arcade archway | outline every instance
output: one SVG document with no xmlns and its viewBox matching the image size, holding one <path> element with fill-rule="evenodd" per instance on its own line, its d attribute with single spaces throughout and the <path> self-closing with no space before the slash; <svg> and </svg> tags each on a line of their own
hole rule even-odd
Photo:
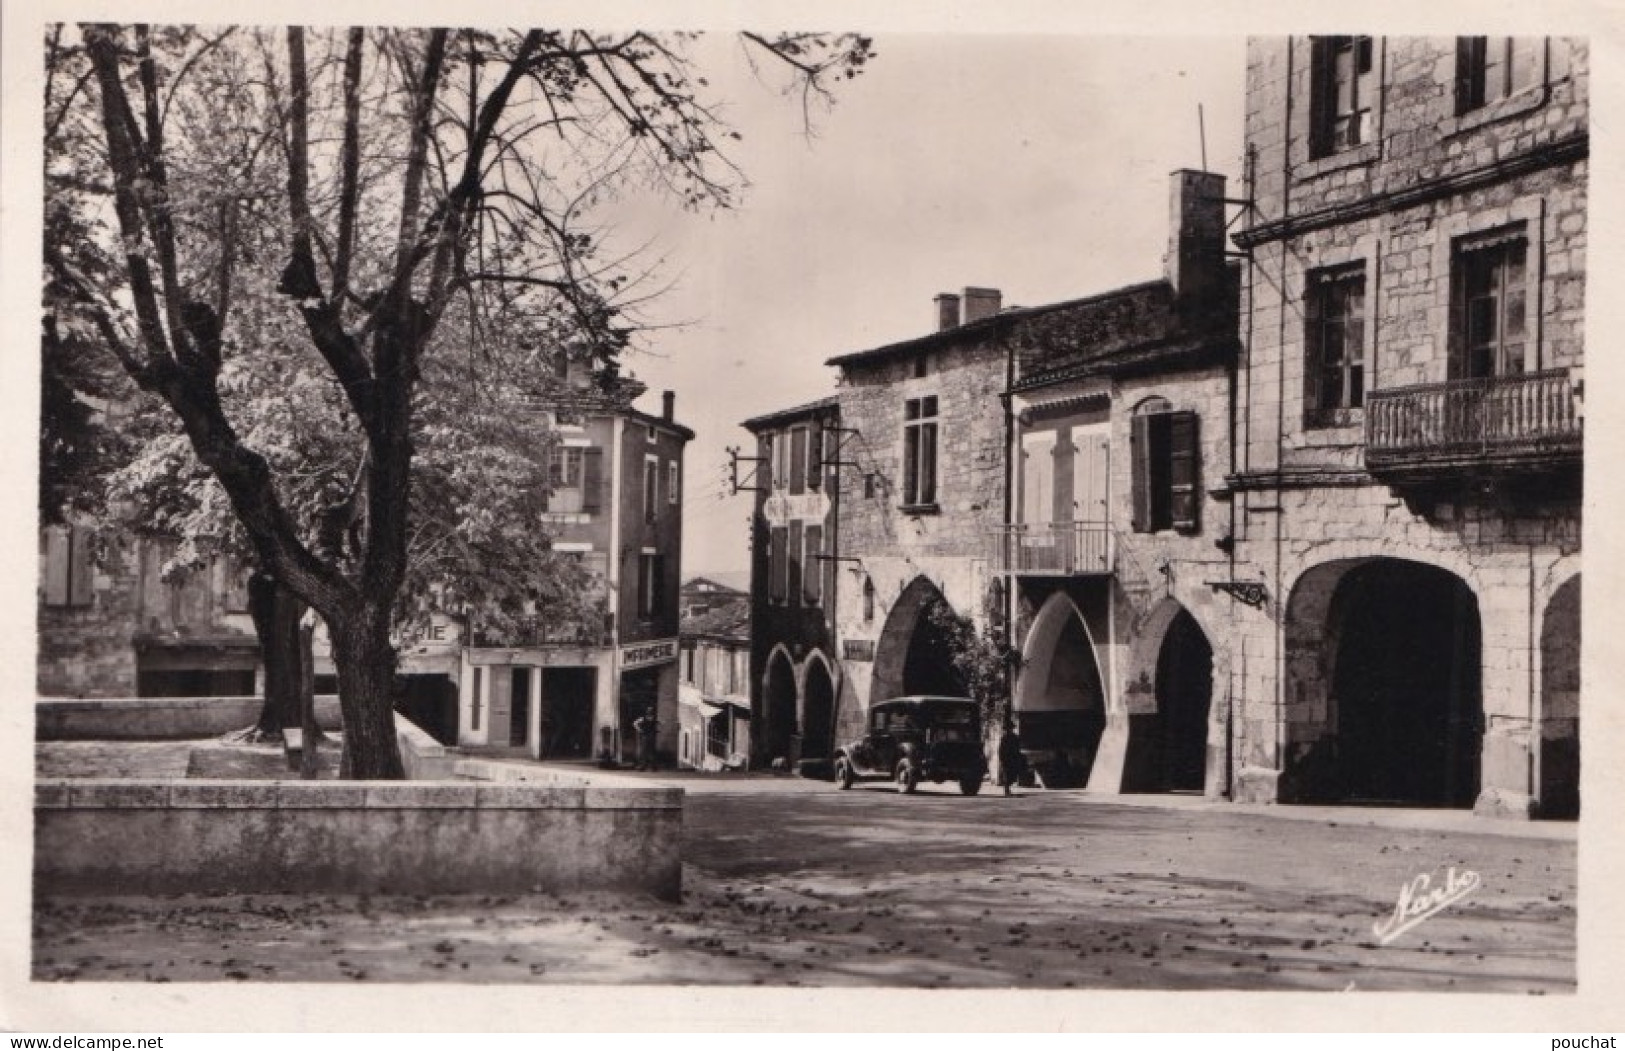
<svg viewBox="0 0 1625 1051">
<path fill-rule="evenodd" d="M 966 685 L 954 666 L 952 649 L 934 611 L 953 612 L 938 586 L 921 576 L 914 579 L 892 607 L 878 642 L 869 702 L 911 695 L 966 696 Z"/>
<path fill-rule="evenodd" d="M 781 758 L 791 761 L 792 742 L 797 730 L 796 722 L 797 694 L 794 671 L 788 655 L 782 649 L 775 651 L 769 659 L 763 698 L 764 727 L 760 743 L 762 750 L 761 759 L 767 762 Z"/>
<path fill-rule="evenodd" d="M 1070 787 L 1087 783 L 1106 723 L 1102 678 L 1092 639 L 1079 609 L 1065 594 L 1055 594 L 1043 606 L 1036 617 L 1023 648 L 1024 666 L 1017 683 L 1013 705 L 1023 747 L 1047 787 Z"/>
</svg>

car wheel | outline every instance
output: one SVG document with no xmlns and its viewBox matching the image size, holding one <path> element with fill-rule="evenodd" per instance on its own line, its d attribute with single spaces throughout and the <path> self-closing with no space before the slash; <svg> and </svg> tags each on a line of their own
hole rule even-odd
<svg viewBox="0 0 1625 1051">
<path fill-rule="evenodd" d="M 960 787 L 963 794 L 967 796 L 973 796 L 979 793 L 982 783 L 982 778 L 978 777 L 966 777 L 960 781 Z"/>
<path fill-rule="evenodd" d="M 914 792 L 917 787 L 919 778 L 918 771 L 912 761 L 905 759 L 899 763 L 896 772 L 896 782 L 900 792 L 907 794 Z"/>
<path fill-rule="evenodd" d="M 846 790 L 851 788 L 855 781 L 855 775 L 847 758 L 843 756 L 836 759 L 834 767 L 834 779 L 839 789 Z"/>
</svg>

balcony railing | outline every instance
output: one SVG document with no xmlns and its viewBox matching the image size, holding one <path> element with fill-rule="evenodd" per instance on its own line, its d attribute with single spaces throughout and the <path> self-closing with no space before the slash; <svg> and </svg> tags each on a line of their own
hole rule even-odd
<svg viewBox="0 0 1625 1051">
<path fill-rule="evenodd" d="M 1115 548 L 1111 527 L 1105 522 L 1058 522 L 1033 525 L 1011 525 L 1003 527 L 995 536 L 995 572 L 1031 575 L 1073 576 L 1080 575 L 1106 575 L 1114 572 Z"/>
<path fill-rule="evenodd" d="M 1452 381 L 1369 392 L 1364 412 L 1366 425 L 1366 462 L 1368 469 L 1482 461 L 1535 462 L 1580 451 L 1582 424 L 1567 369 L 1557 369 L 1514 376 Z"/>
</svg>

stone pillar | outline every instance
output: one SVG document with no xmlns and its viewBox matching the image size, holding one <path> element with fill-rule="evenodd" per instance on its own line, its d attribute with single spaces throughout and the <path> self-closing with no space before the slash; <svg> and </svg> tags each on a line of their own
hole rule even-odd
<svg viewBox="0 0 1625 1051">
<path fill-rule="evenodd" d="M 1484 731 L 1481 755 L 1480 791 L 1473 810 L 1479 815 L 1529 818 L 1534 810 L 1534 752 L 1539 703 L 1533 687 L 1531 593 L 1527 569 L 1509 560 L 1484 571 L 1478 596 L 1483 646 L 1482 693 Z"/>
</svg>

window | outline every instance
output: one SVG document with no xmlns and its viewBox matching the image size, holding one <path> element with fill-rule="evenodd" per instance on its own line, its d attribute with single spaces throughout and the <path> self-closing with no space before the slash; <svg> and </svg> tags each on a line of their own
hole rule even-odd
<svg viewBox="0 0 1625 1051">
<path fill-rule="evenodd" d="M 1363 265 L 1310 272 L 1306 297 L 1306 380 L 1310 423 L 1317 424 L 1339 423 L 1340 410 L 1361 408 L 1365 386 L 1365 271 Z"/>
<path fill-rule="evenodd" d="M 680 501 L 680 467 L 678 461 L 670 461 L 668 465 L 667 492 L 668 504 L 677 505 Z"/>
<path fill-rule="evenodd" d="M 1526 370 L 1528 338 L 1528 299 L 1527 244 L 1521 228 L 1468 240 L 1458 244 L 1452 275 L 1452 302 L 1450 379 L 1519 375 Z"/>
<path fill-rule="evenodd" d="M 1131 526 L 1135 532 L 1152 532 L 1170 528 L 1184 532 L 1195 532 L 1199 527 L 1199 475 L 1198 420 L 1195 412 L 1141 412 L 1132 418 L 1131 440 L 1133 517 Z"/>
<path fill-rule="evenodd" d="M 646 550 L 639 555 L 638 600 L 639 619 L 652 620 L 664 605 L 664 556 L 658 553 Z"/>
<path fill-rule="evenodd" d="M 863 622 L 868 623 L 874 621 L 875 611 L 875 590 L 872 579 L 865 577 L 862 597 L 863 605 L 862 610 Z"/>
<path fill-rule="evenodd" d="M 645 461 L 643 496 L 644 517 L 646 523 L 652 523 L 656 521 L 658 501 L 659 463 L 658 459 L 654 457 L 648 457 Z"/>
<path fill-rule="evenodd" d="M 1497 102 L 1540 85 L 1541 76 L 1540 61 L 1546 42 L 1539 38 L 1490 37 L 1463 37 L 1457 41 L 1457 113 L 1465 113 Z"/>
<path fill-rule="evenodd" d="M 553 450 L 549 464 L 549 485 L 551 490 L 547 502 L 549 512 L 597 512 L 600 508 L 602 450 L 596 448 L 575 446 L 559 446 Z"/>
<path fill-rule="evenodd" d="M 822 527 L 818 525 L 807 525 L 804 532 L 803 585 L 803 603 L 808 606 L 820 606 L 822 601 L 825 562 L 822 558 Z"/>
<path fill-rule="evenodd" d="M 483 701 L 483 667 L 477 665 L 473 670 L 473 679 L 471 691 L 471 729 L 478 731 L 481 727 L 481 713 Z"/>
<path fill-rule="evenodd" d="M 903 487 L 903 502 L 905 507 L 922 508 L 933 507 L 937 500 L 937 426 L 938 400 L 935 395 L 906 400 L 905 405 Z"/>
<path fill-rule="evenodd" d="M 57 526 L 45 530 L 44 584 L 44 604 L 49 607 L 78 608 L 89 607 L 92 602 L 92 561 L 90 555 L 91 531 L 79 526 Z"/>
<path fill-rule="evenodd" d="M 1376 79 L 1373 72 L 1373 43 L 1370 37 L 1313 37 L 1311 109 L 1311 156 L 1318 158 L 1348 150 L 1371 141 L 1373 133 L 1373 107 L 1376 96 Z"/>
<path fill-rule="evenodd" d="M 770 532 L 769 571 L 769 600 L 773 602 L 785 602 L 788 594 L 788 559 L 787 555 L 788 531 L 785 527 L 774 527 Z"/>
<path fill-rule="evenodd" d="M 686 647 L 681 651 L 682 659 L 682 681 L 689 684 L 695 684 L 695 647 Z"/>
</svg>

